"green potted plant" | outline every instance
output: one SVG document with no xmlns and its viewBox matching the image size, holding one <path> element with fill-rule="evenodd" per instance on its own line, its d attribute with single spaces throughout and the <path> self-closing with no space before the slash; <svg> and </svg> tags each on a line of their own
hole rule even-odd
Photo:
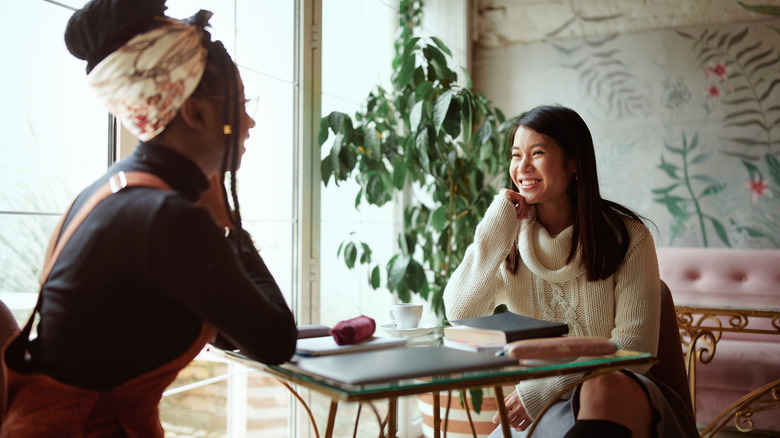
<svg viewBox="0 0 780 438">
<path fill-rule="evenodd" d="M 365 110 L 351 116 L 335 111 L 322 118 L 318 140 L 322 147 L 332 134 L 333 140 L 329 153 L 321 162 L 322 181 L 327 185 L 332 178 L 336 183 L 352 179 L 360 186 L 355 206 L 361 201 L 380 206 L 401 195 L 406 187 L 413 185 L 430 194 L 434 205 L 406 198 L 403 229 L 398 236 L 399 253 L 390 259 L 386 267 L 386 287 L 403 302 L 410 302 L 413 293 L 428 301 L 437 317 L 444 318 L 443 291 L 451 273 L 460 263 L 482 216 L 507 174 L 508 146 L 505 137 L 511 122 L 482 95 L 472 89 L 471 79 L 464 69 L 466 87 L 456 85 L 458 75 L 448 66 L 447 59 L 452 54 L 445 44 L 436 37 L 421 38 L 412 34 L 421 19 L 422 1 L 402 0 L 400 4 L 401 31 L 395 43 L 396 55 L 393 61 L 392 89 L 375 88 L 367 97 Z M 348 238 L 339 248 L 339 255 L 350 269 L 358 262 L 370 266 L 370 284 L 375 290 L 381 286 L 380 267 L 372 260 L 370 244 L 363 242 L 354 242 Z"/>
<path fill-rule="evenodd" d="M 444 324 L 443 291 L 452 272 L 461 262 L 478 224 L 500 186 L 508 184 L 508 131 L 515 119 L 508 119 L 481 94 L 473 90 L 470 75 L 464 70 L 465 86 L 457 86 L 458 74 L 448 66 L 449 49 L 439 38 L 414 36 L 414 29 L 421 23 L 423 2 L 418 0 L 401 0 L 399 6 L 400 33 L 395 42 L 396 54 L 393 60 L 392 89 L 376 88 L 367 96 L 365 110 L 356 113 L 353 118 L 341 112 L 333 112 L 322 118 L 318 140 L 321 147 L 333 136 L 329 152 L 321 162 L 322 180 L 326 185 L 333 179 L 336 184 L 351 179 L 360 186 L 355 208 L 362 202 L 381 206 L 399 196 L 411 185 L 429 194 L 433 202 L 424 203 L 417 199 L 404 199 L 403 227 L 397 238 L 399 251 L 386 265 L 386 288 L 403 302 L 409 302 L 415 293 L 426 301 Z M 356 242 L 347 237 L 337 251 L 351 270 L 357 263 L 369 265 L 369 283 L 374 290 L 381 286 L 381 268 L 372 258 L 371 246 L 365 242 Z M 470 391 L 471 407 L 475 413 L 481 412 L 483 391 L 476 387 Z"/>
</svg>

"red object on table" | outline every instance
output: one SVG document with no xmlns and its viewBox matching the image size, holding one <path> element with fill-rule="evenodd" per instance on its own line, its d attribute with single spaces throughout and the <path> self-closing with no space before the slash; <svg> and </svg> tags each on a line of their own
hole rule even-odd
<svg viewBox="0 0 780 438">
<path fill-rule="evenodd" d="M 373 335 L 376 328 L 376 324 L 374 319 L 364 315 L 339 322 L 329 331 L 338 345 L 342 345 L 353 344 L 365 339 Z"/>
</svg>

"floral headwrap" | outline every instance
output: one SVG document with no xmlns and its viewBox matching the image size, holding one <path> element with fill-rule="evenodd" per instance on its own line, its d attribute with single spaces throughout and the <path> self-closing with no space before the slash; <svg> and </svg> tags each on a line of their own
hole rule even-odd
<svg viewBox="0 0 780 438">
<path fill-rule="evenodd" d="M 199 22 L 174 20 L 166 17 L 161 26 L 132 38 L 125 44 L 102 60 L 88 75 L 88 85 L 113 115 L 119 119 L 128 130 L 142 141 L 150 140 L 162 132 L 188 97 L 194 92 L 205 70 L 207 51 L 203 44 L 203 27 L 212 13 L 202 10 L 197 16 Z"/>
</svg>

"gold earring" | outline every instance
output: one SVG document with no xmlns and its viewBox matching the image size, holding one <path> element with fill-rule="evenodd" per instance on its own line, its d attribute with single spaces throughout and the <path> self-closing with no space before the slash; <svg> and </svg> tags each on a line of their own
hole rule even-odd
<svg viewBox="0 0 780 438">
<path fill-rule="evenodd" d="M 232 134 L 232 128 L 230 124 L 227 124 L 223 126 L 223 131 L 224 135 L 228 135 Z"/>
</svg>

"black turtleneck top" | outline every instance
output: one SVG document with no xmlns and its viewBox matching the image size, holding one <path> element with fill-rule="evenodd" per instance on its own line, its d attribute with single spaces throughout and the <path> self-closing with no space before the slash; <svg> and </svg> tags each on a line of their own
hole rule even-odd
<svg viewBox="0 0 780 438">
<path fill-rule="evenodd" d="M 207 211 L 193 204 L 208 186 L 208 180 L 195 164 L 183 156 L 166 148 L 141 143 L 131 156 L 116 164 L 109 172 L 79 195 L 66 220 L 66 224 L 91 194 L 117 171 L 145 171 L 159 176 L 173 188 L 168 191 L 139 187 L 127 187 L 98 204 L 66 244 L 43 288 L 37 337 L 30 344 L 30 371 L 40 372 L 77 387 L 99 390 L 110 389 L 170 361 L 184 352 L 198 336 L 203 320 L 219 330 L 222 347 L 239 348 L 250 357 L 264 363 L 277 364 L 289 359 L 294 352 L 297 335 L 294 319 L 276 283 L 246 234 L 232 233 L 229 237 L 216 225 Z"/>
</svg>

